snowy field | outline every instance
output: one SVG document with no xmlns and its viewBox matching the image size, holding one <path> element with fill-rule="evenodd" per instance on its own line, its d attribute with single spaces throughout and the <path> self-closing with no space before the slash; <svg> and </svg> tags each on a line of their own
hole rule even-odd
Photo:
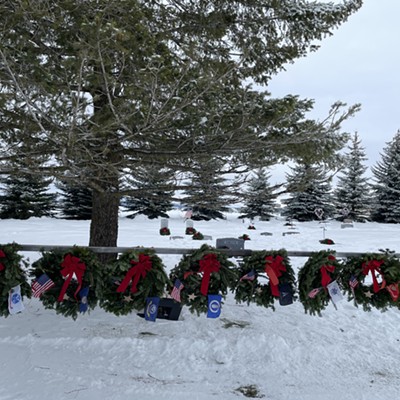
<svg viewBox="0 0 400 400">
<path fill-rule="evenodd" d="M 98 308 L 74 321 L 44 309 L 38 299 L 25 300 L 25 312 L 6 318 L 0 318 L 0 400 L 124 400 L 128 399 L 149 400 L 237 400 L 253 397 L 274 400 L 367 400 L 398 399 L 400 382 L 400 311 L 392 309 L 384 313 L 377 311 L 367 313 L 344 300 L 338 304 L 338 311 L 331 305 L 318 317 L 305 314 L 301 302 L 281 308 L 278 303 L 275 311 L 252 305 L 236 304 L 231 294 L 225 301 L 220 319 L 207 319 L 205 315 L 198 317 L 184 308 L 179 321 L 160 320 L 148 322 L 134 314 L 119 318 Z M 252 239 L 245 244 L 246 249 L 315 251 L 330 248 L 340 252 L 377 252 L 381 247 L 400 252 L 400 226 L 373 223 L 357 224 L 352 228 L 341 229 L 339 222 L 331 221 L 326 227 L 325 237 L 333 239 L 336 244 L 328 247 L 319 243 L 323 236 L 323 225 L 313 222 L 297 224 L 298 235 L 282 236 L 288 230 L 283 221 L 255 222 L 256 231 L 247 230 L 248 220 L 244 223 L 231 214 L 225 221 L 194 222 L 195 228 L 204 234 L 213 236 L 213 240 L 195 241 L 185 234 L 184 213 L 172 212 L 169 224 L 171 234 L 185 237 L 174 241 L 159 235 L 160 221 L 140 217 L 134 220 L 121 218 L 118 246 L 131 246 L 197 248 L 204 243 L 215 245 L 216 238 L 237 237 L 245 233 Z M 24 221 L 0 220 L 0 243 L 79 245 L 88 245 L 89 222 L 56 220 L 43 218 Z M 169 270 L 177 264 L 181 256 L 160 255 Z M 306 258 L 291 258 L 292 266 L 297 269 L 305 263 Z M 25 256 L 34 261 L 40 254 L 26 252 Z M 262 236 L 260 232 L 271 232 L 273 236 Z"/>
</svg>

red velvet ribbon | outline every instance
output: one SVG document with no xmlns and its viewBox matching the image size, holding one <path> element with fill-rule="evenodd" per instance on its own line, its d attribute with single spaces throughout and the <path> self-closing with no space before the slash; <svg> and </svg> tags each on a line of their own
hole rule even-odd
<svg viewBox="0 0 400 400">
<path fill-rule="evenodd" d="M 6 256 L 3 250 L 0 249 L 0 258 L 5 258 Z M 5 267 L 1 262 L 0 264 L 0 271 L 4 270 L 5 268 Z"/>
<path fill-rule="evenodd" d="M 286 271 L 286 267 L 283 263 L 283 257 L 279 256 L 274 257 L 270 256 L 265 257 L 266 264 L 265 265 L 265 271 L 269 278 L 270 282 L 270 286 L 272 295 L 279 298 L 279 277 L 283 274 L 281 273 Z"/>
<path fill-rule="evenodd" d="M 139 261 L 130 260 L 130 263 L 134 266 L 129 269 L 125 277 L 117 289 L 117 292 L 122 293 L 126 290 L 132 279 L 133 280 L 131 288 L 131 293 L 135 293 L 138 291 L 137 286 L 141 278 L 145 278 L 147 274 L 152 268 L 152 264 L 150 256 L 143 254 L 139 254 Z"/>
<path fill-rule="evenodd" d="M 81 289 L 83 277 L 86 269 L 86 265 L 78 258 L 70 254 L 67 254 L 64 259 L 64 260 L 61 264 L 62 269 L 61 272 L 62 276 L 67 279 L 65 279 L 64 283 L 59 295 L 58 299 L 59 303 L 63 301 L 67 289 L 74 275 L 74 273 L 78 282 L 78 287 L 74 294 L 75 300 L 77 294 Z"/>
<path fill-rule="evenodd" d="M 329 272 L 333 273 L 335 270 L 335 266 L 333 265 L 324 265 L 320 267 L 321 277 L 321 284 L 323 287 L 327 287 L 327 286 L 332 280 L 328 272 Z M 333 255 L 329 255 L 328 258 L 329 261 L 336 261 L 336 259 Z"/>
<path fill-rule="evenodd" d="M 371 272 L 373 283 L 373 289 L 374 293 L 376 293 L 380 290 L 386 287 L 386 282 L 381 272 L 380 266 L 385 262 L 383 260 L 377 261 L 379 260 L 372 260 L 362 264 L 362 273 L 367 276 L 369 272 Z M 376 273 L 379 273 L 382 277 L 382 282 L 381 287 L 379 284 L 377 280 Z"/>
<path fill-rule="evenodd" d="M 203 274 L 200 291 L 202 295 L 207 296 L 211 274 L 212 273 L 219 272 L 220 268 L 220 264 L 215 253 L 211 253 L 204 256 L 199 262 L 200 267 L 199 272 L 202 272 Z"/>
</svg>

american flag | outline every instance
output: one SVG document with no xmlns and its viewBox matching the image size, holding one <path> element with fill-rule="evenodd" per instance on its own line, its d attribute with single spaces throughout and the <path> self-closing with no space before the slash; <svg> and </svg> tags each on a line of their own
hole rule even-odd
<svg viewBox="0 0 400 400">
<path fill-rule="evenodd" d="M 171 297 L 178 302 L 181 302 L 180 293 L 184 286 L 179 279 L 176 279 L 174 286 L 171 293 Z"/>
<path fill-rule="evenodd" d="M 241 278 L 240 277 L 240 281 L 242 281 L 247 280 L 252 281 L 256 278 L 256 274 L 254 270 L 252 270 L 246 274 Z"/>
<path fill-rule="evenodd" d="M 41 294 L 55 285 L 53 281 L 51 280 L 47 274 L 43 274 L 32 283 L 32 289 L 33 297 L 40 298 Z"/>
<path fill-rule="evenodd" d="M 308 294 L 308 297 L 313 299 L 319 292 L 322 289 L 320 288 L 314 288 L 316 289 L 312 289 Z"/>
<path fill-rule="evenodd" d="M 359 283 L 357 279 L 354 275 L 352 275 L 349 281 L 349 284 L 352 289 L 355 289 L 353 288 L 357 287 L 358 283 Z"/>
</svg>

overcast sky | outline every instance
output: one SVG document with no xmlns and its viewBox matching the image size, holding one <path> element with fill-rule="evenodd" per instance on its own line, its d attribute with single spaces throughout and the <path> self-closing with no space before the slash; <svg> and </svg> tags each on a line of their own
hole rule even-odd
<svg viewBox="0 0 400 400">
<path fill-rule="evenodd" d="M 379 160 L 382 150 L 400 128 L 400 0 L 365 0 L 362 8 L 335 31 L 334 35 L 323 40 L 319 50 L 302 59 L 296 60 L 294 64 L 287 66 L 286 71 L 279 73 L 271 82 L 268 89 L 274 97 L 280 97 L 286 94 L 296 94 L 303 98 L 315 99 L 315 111 L 311 114 L 313 118 L 320 119 L 327 115 L 331 104 L 338 100 L 348 104 L 361 103 L 362 110 L 342 126 L 351 133 L 358 132 L 368 157 L 367 165 L 372 166 Z"/>
</svg>

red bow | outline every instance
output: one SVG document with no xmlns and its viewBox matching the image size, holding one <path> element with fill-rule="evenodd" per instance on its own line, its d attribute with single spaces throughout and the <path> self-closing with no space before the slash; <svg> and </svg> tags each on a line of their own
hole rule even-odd
<svg viewBox="0 0 400 400">
<path fill-rule="evenodd" d="M 211 273 L 219 272 L 220 268 L 220 264 L 217 259 L 216 254 L 212 253 L 204 256 L 199 262 L 200 267 L 199 272 L 203 272 L 203 276 L 201 286 L 200 292 L 206 297 L 208 293 L 209 284 Z"/>
<path fill-rule="evenodd" d="M 324 265 L 320 267 L 321 277 L 321 284 L 324 288 L 325 287 L 330 283 L 332 279 L 328 273 L 329 272 L 333 273 L 335 270 L 335 266 L 331 265 Z M 328 260 L 332 261 L 336 261 L 336 259 L 333 255 L 329 255 L 328 258 Z"/>
<path fill-rule="evenodd" d="M 76 278 L 78 282 L 78 287 L 74 294 L 75 299 L 77 294 L 81 288 L 82 284 L 83 276 L 86 269 L 86 265 L 77 257 L 70 255 L 72 254 L 67 254 L 64 259 L 64 260 L 60 266 L 64 268 L 61 271 L 62 277 L 66 278 L 63 285 L 58 298 L 58 301 L 61 302 L 63 301 L 67 289 L 74 274 L 75 274 Z"/>
<path fill-rule="evenodd" d="M 368 275 L 369 272 L 371 272 L 373 283 L 373 289 L 374 293 L 376 293 L 380 290 L 386 287 L 386 282 L 381 272 L 380 266 L 385 262 L 383 260 L 377 261 L 379 260 L 372 260 L 362 264 L 362 271 L 364 275 Z M 376 276 L 376 272 L 380 274 L 382 277 L 382 283 L 380 287 Z"/>
<path fill-rule="evenodd" d="M 145 278 L 147 274 L 152 268 L 152 263 L 149 256 L 144 254 L 139 254 L 139 261 L 130 260 L 130 263 L 134 266 L 129 269 L 125 277 L 117 289 L 117 292 L 122 293 L 126 290 L 131 280 L 133 279 L 131 289 L 131 293 L 135 293 L 138 291 L 137 286 L 139 282 L 140 278 Z"/>
<path fill-rule="evenodd" d="M 5 258 L 6 256 L 3 250 L 0 249 L 0 258 Z M 1 262 L 0 264 L 0 271 L 4 270 L 5 268 L 5 267 Z"/>
<path fill-rule="evenodd" d="M 279 298 L 279 290 L 278 286 L 279 282 L 279 277 L 283 274 L 281 273 L 286 271 L 286 268 L 282 261 L 283 261 L 283 257 L 277 255 L 275 259 L 271 256 L 265 257 L 266 264 L 265 267 L 265 271 L 269 278 L 270 282 L 270 286 L 272 295 Z"/>
</svg>

